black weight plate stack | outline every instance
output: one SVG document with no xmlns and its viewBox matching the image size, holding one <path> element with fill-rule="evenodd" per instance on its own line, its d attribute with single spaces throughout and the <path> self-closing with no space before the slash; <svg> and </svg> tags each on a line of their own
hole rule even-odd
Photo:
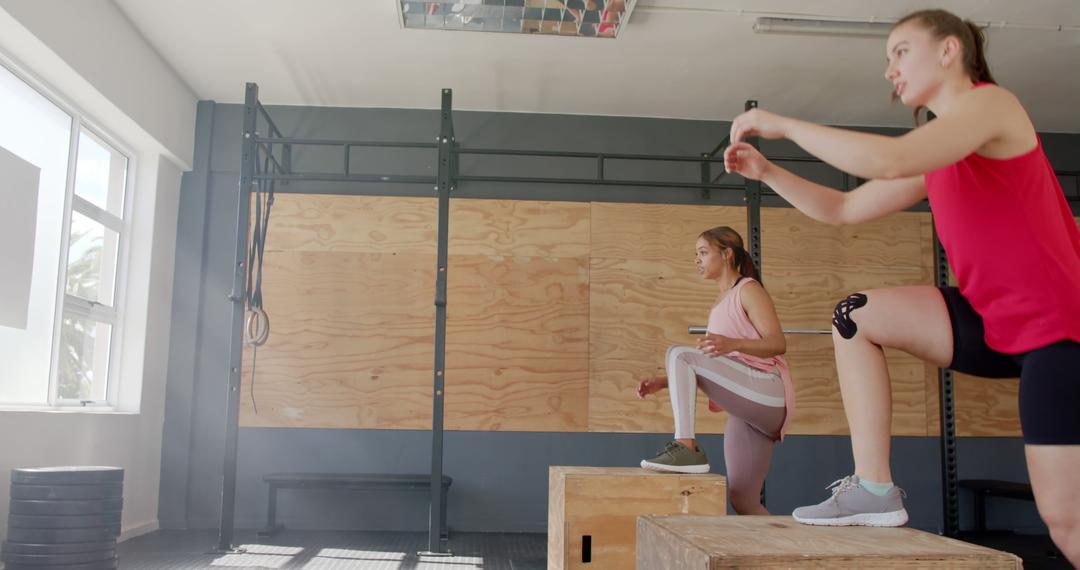
<svg viewBox="0 0 1080 570">
<path fill-rule="evenodd" d="M 55 467 L 51 468 L 17 469 L 12 470 L 7 540 L 0 546 L 0 561 L 4 562 L 6 570 L 112 570 L 117 568 L 116 540 L 120 533 L 123 498 L 123 469 L 114 467 Z"/>
</svg>

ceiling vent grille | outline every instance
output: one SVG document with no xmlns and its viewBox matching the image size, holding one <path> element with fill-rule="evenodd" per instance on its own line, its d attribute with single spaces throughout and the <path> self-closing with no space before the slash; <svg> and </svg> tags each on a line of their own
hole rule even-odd
<svg viewBox="0 0 1080 570">
<path fill-rule="evenodd" d="M 628 21 L 636 0 L 440 0 L 430 1 L 397 0 L 403 27 L 413 29 L 432 29 L 537 34 L 587 37 L 616 38 Z"/>
</svg>

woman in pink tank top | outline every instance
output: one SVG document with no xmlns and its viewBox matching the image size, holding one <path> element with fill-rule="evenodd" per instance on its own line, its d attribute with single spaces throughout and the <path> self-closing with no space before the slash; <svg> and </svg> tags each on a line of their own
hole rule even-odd
<svg viewBox="0 0 1080 570">
<path fill-rule="evenodd" d="M 720 294 L 709 314 L 707 336 L 695 347 L 678 345 L 669 347 L 665 361 L 666 376 L 642 380 L 637 392 L 639 399 L 666 387 L 669 391 L 675 424 L 675 438 L 653 458 L 642 460 L 640 467 L 651 470 L 682 473 L 705 473 L 710 471 L 708 459 L 695 440 L 696 394 L 699 389 L 706 394 L 712 411 L 726 410 L 729 416 L 724 435 L 724 455 L 732 507 L 739 514 L 769 514 L 761 502 L 761 490 L 770 465 L 774 443 L 782 438 L 794 408 L 794 390 L 784 354 L 786 344 L 772 300 L 759 282 L 758 272 L 738 233 L 726 226 L 706 230 L 698 237 L 695 249 L 695 262 L 699 275 L 718 284 Z"/>
<path fill-rule="evenodd" d="M 890 463 L 891 387 L 882 347 L 898 348 L 938 366 L 990 377 L 1020 377 L 1020 415 L 1030 476 L 1039 511 L 1059 547 L 1073 564 L 1080 566 L 1080 493 L 1075 493 L 1074 475 L 1080 467 L 1080 234 L 1027 113 L 1013 94 L 995 84 L 984 55 L 982 29 L 944 10 L 924 10 L 908 15 L 895 25 L 886 43 L 887 68 L 884 76 L 894 86 L 894 98 L 918 111 L 928 107 L 937 118 L 897 138 L 821 126 L 757 110 L 742 114 L 731 123 L 731 144 L 725 151 L 725 168 L 765 183 L 810 217 L 829 224 L 855 224 L 900 211 L 929 198 L 936 228 L 958 280 L 958 289 L 923 286 L 875 289 L 853 294 L 836 305 L 833 335 L 839 379 L 851 434 L 856 474 L 838 481 L 832 496 L 822 504 L 795 509 L 794 518 L 807 524 L 892 526 L 907 522 L 900 490 L 892 485 Z M 742 140 L 752 136 L 789 139 L 837 169 L 871 180 L 847 194 L 815 184 L 774 165 Z"/>
</svg>

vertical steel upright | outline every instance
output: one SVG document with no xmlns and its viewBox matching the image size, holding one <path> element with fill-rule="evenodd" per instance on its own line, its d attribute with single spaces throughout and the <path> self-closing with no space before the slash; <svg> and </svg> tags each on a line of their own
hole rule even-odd
<svg viewBox="0 0 1080 570">
<path fill-rule="evenodd" d="M 761 181 L 746 179 L 744 200 L 747 210 L 747 249 L 759 271 L 762 272 L 761 257 Z M 758 100 L 747 100 L 745 104 L 745 110 L 749 111 L 758 107 Z M 746 141 L 757 149 L 759 145 L 757 137 L 751 137 Z"/>
<path fill-rule="evenodd" d="M 438 199 L 437 261 L 435 295 L 435 341 L 433 395 L 431 477 L 431 499 L 430 503 L 428 553 L 436 554 L 445 552 L 441 544 L 442 532 L 441 523 L 444 505 L 444 490 L 442 484 L 443 464 L 445 379 L 448 237 L 450 191 L 454 190 L 453 168 L 455 161 L 452 150 L 455 144 L 452 117 L 452 90 L 443 88 L 441 106 L 441 125 L 438 140 L 437 176 L 435 189 Z"/>
<path fill-rule="evenodd" d="M 229 365 L 226 386 L 226 424 L 218 551 L 228 551 L 232 549 L 234 528 L 239 420 L 240 381 L 243 346 L 243 324 L 245 309 L 245 285 L 251 193 L 257 183 L 254 178 L 257 158 L 256 136 L 258 105 L 258 86 L 247 82 L 243 120 L 241 168 L 237 200 L 236 233 L 232 290 L 229 296 L 232 305 L 228 344 Z"/>
<path fill-rule="evenodd" d="M 944 536 L 954 537 L 959 534 L 958 456 L 955 417 L 954 382 L 952 370 L 942 367 L 939 371 L 940 427 L 940 445 L 942 477 L 943 523 Z M 935 256 L 935 284 L 939 287 L 949 286 L 949 264 L 944 249 L 935 230 L 934 236 Z"/>
</svg>

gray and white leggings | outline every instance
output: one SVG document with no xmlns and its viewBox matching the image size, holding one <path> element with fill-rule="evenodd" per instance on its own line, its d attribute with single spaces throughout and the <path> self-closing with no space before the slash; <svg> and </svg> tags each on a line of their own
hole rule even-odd
<svg viewBox="0 0 1080 570">
<path fill-rule="evenodd" d="M 694 347 L 677 345 L 668 349 L 666 359 L 669 392 L 675 419 L 675 439 L 695 438 L 696 389 L 700 388 L 710 399 L 720 405 L 729 415 L 724 438 L 724 452 L 729 488 L 733 502 L 757 501 L 771 461 L 772 448 L 786 416 L 784 384 L 779 373 L 761 371 L 726 356 L 711 357 Z"/>
</svg>

